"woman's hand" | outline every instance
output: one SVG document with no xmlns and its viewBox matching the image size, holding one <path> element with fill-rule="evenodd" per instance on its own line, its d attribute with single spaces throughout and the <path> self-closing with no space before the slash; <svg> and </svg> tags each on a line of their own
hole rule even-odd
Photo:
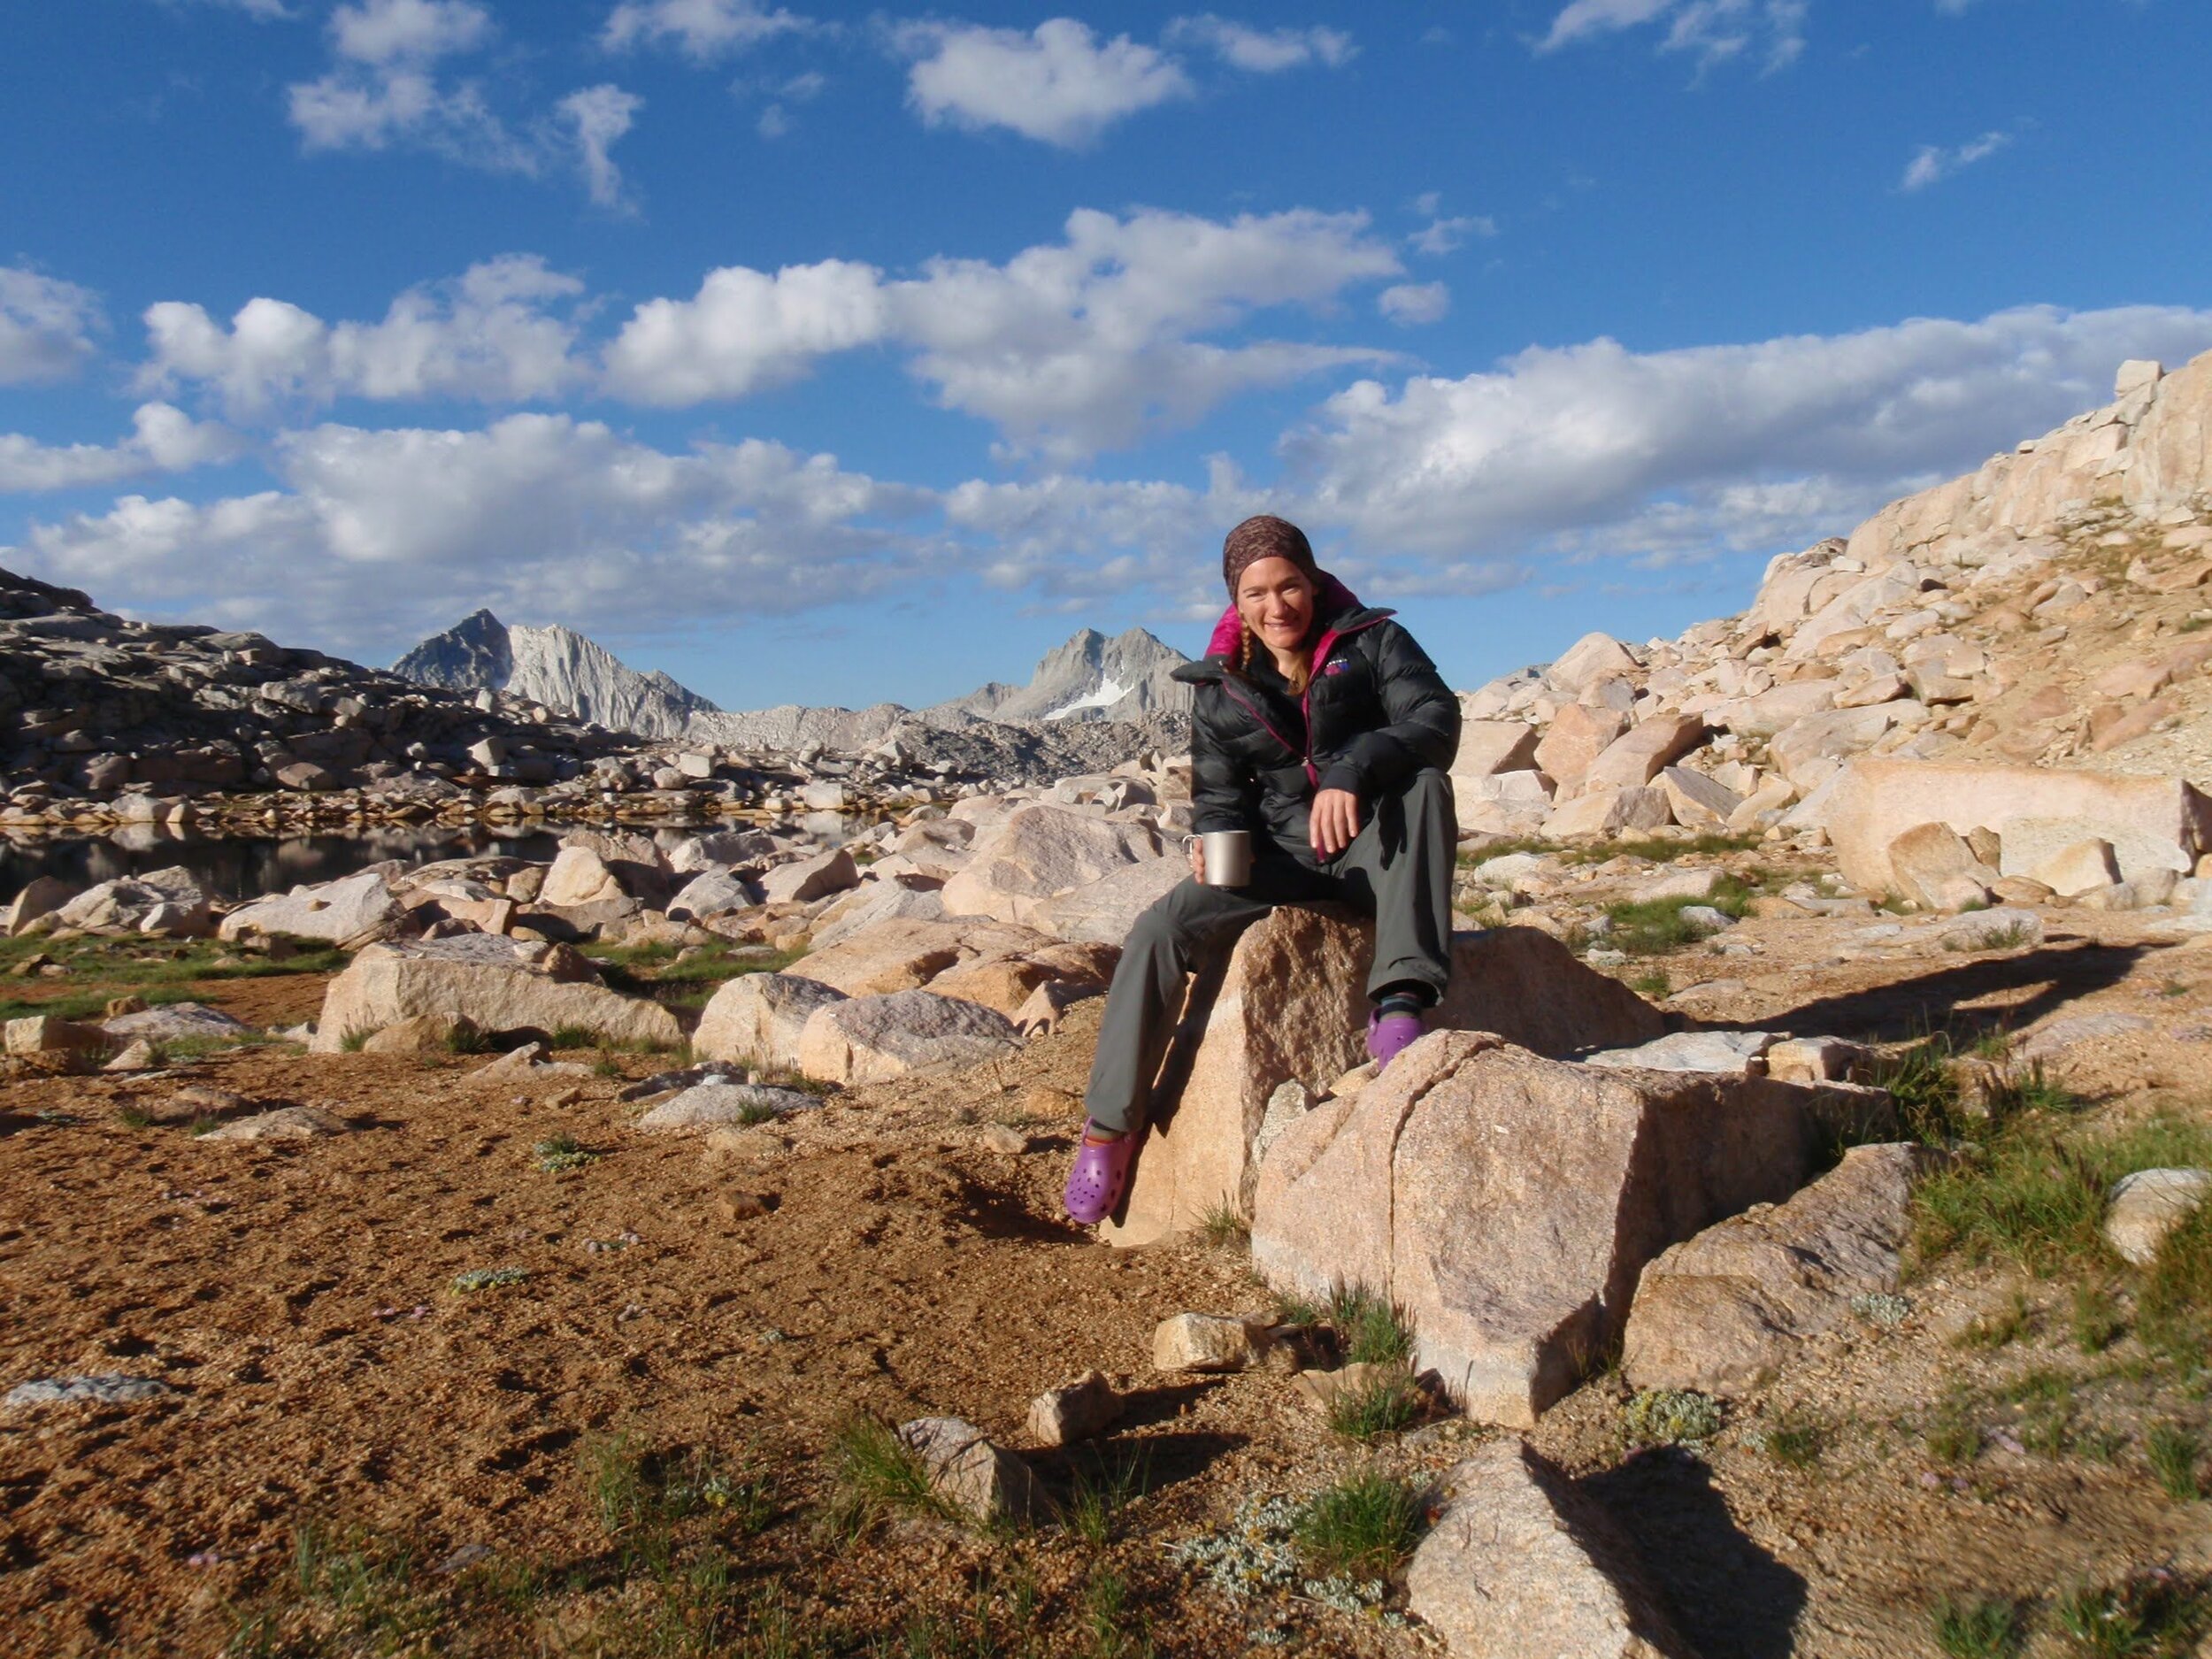
<svg viewBox="0 0 2212 1659">
<path fill-rule="evenodd" d="M 1203 884 L 1205 879 L 1202 842 L 1194 836 L 1189 840 L 1187 849 L 1193 879 Z"/>
<path fill-rule="evenodd" d="M 1310 817 L 1310 838 L 1316 853 L 1325 860 L 1333 858 L 1354 841 L 1360 828 L 1358 796 L 1348 790 L 1322 789 L 1314 797 Z"/>
</svg>

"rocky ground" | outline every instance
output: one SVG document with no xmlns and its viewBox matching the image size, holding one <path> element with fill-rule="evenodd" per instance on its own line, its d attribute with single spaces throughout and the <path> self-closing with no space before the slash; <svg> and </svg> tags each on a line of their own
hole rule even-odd
<svg viewBox="0 0 2212 1659">
<path fill-rule="evenodd" d="M 125 1375 L 162 1386 L 141 1401 L 14 1404 L 0 1414 L 0 1618 L 19 1652 L 1158 1653 L 1425 1651 L 1397 1587 L 1373 1610 L 1255 1516 L 1379 1473 L 1418 1494 L 1499 1434 L 1429 1407 L 1397 1431 L 1355 1439 L 1305 1402 L 1284 1357 L 1222 1376 L 1154 1370 L 1154 1327 L 1183 1311 L 1279 1317 L 1233 1224 L 1134 1251 L 1107 1250 L 1058 1218 L 1056 1197 L 1095 1027 L 1095 1002 L 982 1065 L 826 1091 L 822 1106 L 686 1135 L 641 1133 L 624 1091 L 668 1059 L 587 1046 L 518 1073 L 470 1052 L 305 1054 L 291 1042 L 176 1042 L 154 1072 L 64 1076 L 31 1059 L 0 1098 L 0 1380 Z M 1809 1342 L 1776 1379 L 1728 1399 L 1665 1412 L 1602 1370 L 1543 1418 L 1531 1440 L 1626 1528 L 1684 1640 L 1707 1656 L 2019 1651 L 1955 1645 L 1963 1622 L 2019 1619 L 2032 1653 L 2188 1652 L 2212 1563 L 2193 1448 L 2206 1425 L 2199 1377 L 2137 1331 L 2141 1272 L 2078 1236 L 1950 1237 L 1923 1197 L 1917 1254 L 1898 1299 Z M 1973 951 L 1939 942 L 1948 920 L 1751 914 L 1708 941 L 1632 940 L 1614 970 L 1703 1024 L 1832 1034 L 1909 1052 L 1944 1025 L 1969 1074 L 1978 1033 L 2042 1058 L 2032 1117 L 2097 1141 L 2159 1120 L 2175 1143 L 2211 1134 L 2212 956 L 2137 915 L 2049 910 L 2040 944 Z M 1120 1425 L 1102 1442 L 1025 1454 L 1059 1512 L 983 1526 L 947 1517 L 867 1425 L 953 1414 L 1020 1449 L 1031 1398 L 1094 1367 L 1125 1395 Z M 316 1016 L 335 961 L 218 960 L 214 946 L 27 940 L 4 949 L 33 967 L 11 1012 L 111 994 L 204 999 L 265 1031 Z M 1735 848 L 1663 859 L 1540 860 L 1547 920 L 1617 914 L 1658 878 L 1705 868 L 1751 889 L 1818 882 L 1820 860 Z M 1170 1549 L 1239 1525 L 1251 1523 L 1236 1558 L 1283 1582 L 1232 1596 Z M 321 1109 L 340 1133 L 295 1141 L 228 1141 L 209 1132 L 283 1103 Z M 2105 1589 L 2157 1629 L 2133 1646 L 2064 1633 Z M 637 960 L 631 983 L 685 1009 L 692 984 Z M 1301 1363 L 1333 1363 L 1317 1331 Z"/>
</svg>

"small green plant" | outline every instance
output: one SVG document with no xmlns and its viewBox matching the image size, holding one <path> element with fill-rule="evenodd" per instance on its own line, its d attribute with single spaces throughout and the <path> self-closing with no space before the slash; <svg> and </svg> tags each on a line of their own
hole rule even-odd
<svg viewBox="0 0 2212 1659">
<path fill-rule="evenodd" d="M 2072 1426 L 2076 1405 L 2076 1381 L 2067 1374 L 2049 1368 L 2039 1368 L 2027 1372 L 2004 1390 L 2001 1397 L 2022 1409 L 2020 1440 L 2024 1450 L 2047 1457 L 2061 1457 L 2070 1448 Z"/>
<path fill-rule="evenodd" d="M 1639 995 L 1651 1000 L 1663 1000 L 1671 995 L 1672 987 L 1669 974 L 1663 969 L 1652 969 L 1635 976 L 1628 981 L 1630 987 Z"/>
<path fill-rule="evenodd" d="M 152 1126 L 153 1119 L 144 1108 L 127 1104 L 118 1109 L 116 1115 L 118 1122 L 127 1127 L 136 1130 L 142 1130 Z"/>
<path fill-rule="evenodd" d="M 597 1159 L 601 1155 L 582 1147 L 572 1134 L 563 1133 L 534 1144 L 534 1153 L 541 1171 L 550 1173 L 559 1173 L 583 1168 Z"/>
<path fill-rule="evenodd" d="M 1249 1240 L 1250 1223 L 1230 1201 L 1225 1198 L 1206 1211 L 1200 1223 L 1200 1233 L 1208 1244 L 1217 1247 L 1238 1245 Z"/>
<path fill-rule="evenodd" d="M 1709 908 L 1733 918 L 1746 915 L 1752 892 L 1740 879 L 1722 876 L 1707 898 L 1685 897 L 1617 902 L 1605 908 L 1611 926 L 1605 941 L 1609 946 L 1636 956 L 1662 955 L 1708 938 L 1709 929 L 1684 915 L 1691 908 Z"/>
<path fill-rule="evenodd" d="M 518 1266 L 505 1266 L 467 1270 L 455 1276 L 452 1287 L 458 1293 L 467 1294 L 515 1286 L 526 1282 L 529 1276 L 527 1271 Z"/>
<path fill-rule="evenodd" d="M 1763 1448 L 1768 1456 L 1786 1467 L 1801 1470 L 1816 1467 L 1831 1437 L 1827 1426 L 1811 1415 L 1792 1411 L 1784 1413 L 1763 1435 Z"/>
<path fill-rule="evenodd" d="M 1975 1316 L 1954 1338 L 1954 1345 L 1964 1348 L 1995 1349 L 2006 1347 L 2032 1329 L 2032 1317 L 2024 1292 L 2016 1286 L 2001 1304 Z"/>
<path fill-rule="evenodd" d="M 2199 1210 L 2167 1237 L 2143 1279 L 2137 1298 L 2137 1331 L 2147 1348 L 2173 1363 L 2192 1382 L 2201 1378 L 2212 1352 L 2212 1205 Z"/>
<path fill-rule="evenodd" d="M 577 1025 L 564 1025 L 556 1027 L 548 1037 L 548 1047 L 554 1050 L 577 1049 L 592 1048 L 600 1042 L 600 1033 L 589 1027 Z"/>
<path fill-rule="evenodd" d="M 891 1426 L 871 1416 L 857 1413 L 845 1418 L 833 1432 L 830 1448 L 834 1494 L 829 1513 L 833 1525 L 847 1537 L 856 1538 L 883 1522 L 906 1515 L 946 1515 L 947 1509 L 932 1487 L 922 1458 Z"/>
<path fill-rule="evenodd" d="M 437 1601 L 413 1590 L 415 1564 L 411 1549 L 400 1541 L 357 1531 L 333 1532 L 311 1522 L 295 1530 L 294 1575 L 300 1596 L 320 1609 L 342 1632 L 365 1638 L 374 1652 L 395 1653 L 418 1650 L 440 1621 Z"/>
<path fill-rule="evenodd" d="M 1300 1329 L 1307 1329 L 1327 1325 L 1329 1316 L 1328 1303 L 1296 1292 L 1278 1292 L 1275 1303 L 1274 1317 L 1276 1324 Z"/>
<path fill-rule="evenodd" d="M 1631 1446 L 1685 1445 L 1702 1444 L 1718 1432 L 1723 1424 L 1720 1405 L 1709 1395 L 1691 1390 L 1657 1389 L 1642 1391 L 1632 1397 L 1623 1409 L 1622 1430 Z"/>
<path fill-rule="evenodd" d="M 1117 1573 L 1101 1569 L 1086 1584 L 1083 1601 L 1085 1633 L 1089 1639 L 1087 1659 L 1151 1659 L 1155 1650 L 1146 1623 L 1131 1609 L 1126 1582 Z"/>
<path fill-rule="evenodd" d="M 1932 1414 L 1924 1433 L 1930 1456 L 1939 1463 L 1952 1466 L 1969 1464 L 1980 1455 L 1985 1440 L 1976 1402 L 1965 1390 L 1955 1388 Z"/>
<path fill-rule="evenodd" d="M 350 1054 L 360 1053 L 373 1033 L 368 1031 L 349 1030 L 341 1036 L 341 1052 Z"/>
<path fill-rule="evenodd" d="M 1911 1138 L 1931 1146 L 1947 1147 L 1960 1130 L 1960 1087 L 1952 1064 L 1952 1047 L 1947 1035 L 1936 1032 L 1919 1038 L 1903 1048 L 1878 1059 L 1869 1081 L 1888 1091 L 1895 1102 L 1900 1119 Z"/>
<path fill-rule="evenodd" d="M 1422 1517 L 1422 1497 L 1409 1483 L 1377 1471 L 1356 1474 L 1318 1493 L 1304 1505 L 1294 1527 L 1294 1538 L 1302 1555 L 1323 1574 L 1345 1573 L 1359 1578 L 1388 1578 L 1409 1555 L 1418 1536 Z"/>
<path fill-rule="evenodd" d="M 2212 1601 L 2203 1584 L 2162 1570 L 2135 1575 L 2117 1584 L 2101 1586 L 2077 1586 L 2062 1593 L 2053 1608 L 2057 1625 L 2072 1642 L 2076 1652 L 2101 1659 L 2137 1659 L 2138 1655 L 2180 1655 L 2212 1620 Z"/>
<path fill-rule="evenodd" d="M 1410 1366 L 1413 1353 L 1413 1335 L 1404 1317 L 1387 1299 L 1361 1287 L 1337 1290 L 1330 1299 L 1328 1323 L 1336 1334 L 1346 1363 Z"/>
<path fill-rule="evenodd" d="M 1947 1596 L 1938 1601 L 1932 1612 L 1932 1632 L 1937 1647 L 1949 1659 L 2011 1659 L 2023 1651 L 2026 1632 L 2020 1606 L 2007 1598 L 1986 1596 L 1956 1599 Z"/>
<path fill-rule="evenodd" d="M 442 1046 L 449 1053 L 465 1056 L 483 1054 L 490 1051 L 493 1046 L 490 1036 L 471 1022 L 457 1022 L 443 1034 Z"/>
<path fill-rule="evenodd" d="M 2055 1112 L 2077 1110 L 2082 1103 L 2080 1097 L 2047 1075 L 2041 1061 L 2036 1059 L 2024 1069 L 2007 1069 L 1993 1078 L 1985 1092 L 1985 1107 L 1991 1119 L 2001 1123 L 2026 1113 L 2038 1111 Z"/>
<path fill-rule="evenodd" d="M 1079 1469 L 1063 1513 L 1068 1531 L 1094 1549 L 1102 1549 L 1111 1543 L 1121 1513 L 1148 1488 L 1149 1457 L 1141 1451 L 1130 1451 L 1110 1459 L 1100 1456 L 1093 1466 Z"/>
<path fill-rule="evenodd" d="M 2090 1279 L 2077 1284 L 2072 1294 L 2070 1329 L 2077 1349 L 2085 1355 L 2094 1355 L 2106 1349 L 2124 1329 L 2124 1322 L 2109 1286 Z"/>
<path fill-rule="evenodd" d="M 2199 1434 L 2178 1425 L 2164 1422 L 2151 1428 L 2146 1440 L 2146 1456 L 2162 1490 L 2176 1502 L 2192 1502 L 2203 1495 L 2203 1485 L 2198 1471 L 2203 1446 Z"/>
<path fill-rule="evenodd" d="M 1340 1390 L 1331 1399 L 1326 1417 L 1333 1431 L 1362 1442 L 1405 1428 L 1423 1415 L 1426 1398 L 1410 1374 L 1394 1366 L 1369 1378 L 1357 1386 Z"/>
</svg>

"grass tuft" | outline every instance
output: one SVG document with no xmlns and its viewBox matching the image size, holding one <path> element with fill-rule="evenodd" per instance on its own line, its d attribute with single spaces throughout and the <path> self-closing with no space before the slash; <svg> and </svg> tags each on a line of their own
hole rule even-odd
<svg viewBox="0 0 2212 1659">
<path fill-rule="evenodd" d="M 1112 1542 L 1122 1513 L 1149 1488 L 1149 1454 L 1134 1449 L 1112 1459 L 1098 1456 L 1094 1466 L 1078 1469 L 1070 1496 L 1063 1510 L 1067 1531 L 1094 1549 L 1103 1549 Z"/>
<path fill-rule="evenodd" d="M 1225 1198 L 1206 1211 L 1201 1221 L 1199 1231 L 1207 1244 L 1217 1247 L 1227 1247 L 1248 1242 L 1251 1225 L 1232 1202 Z"/>
<path fill-rule="evenodd" d="M 572 1134 L 563 1133 L 535 1143 L 534 1152 L 541 1170 L 549 1173 L 559 1173 L 580 1169 L 595 1161 L 602 1154 L 583 1148 Z"/>
<path fill-rule="evenodd" d="M 1405 1317 L 1386 1299 L 1364 1288 L 1339 1288 L 1330 1297 L 1327 1321 L 1336 1334 L 1345 1363 L 1410 1366 L 1413 1354 L 1413 1334 Z"/>
<path fill-rule="evenodd" d="M 833 1432 L 830 1448 L 833 1494 L 828 1514 L 833 1527 L 849 1538 L 856 1538 L 886 1521 L 910 1515 L 944 1516 L 949 1512 L 933 1488 L 920 1455 L 887 1425 L 871 1416 L 856 1413 L 845 1418 Z"/>
<path fill-rule="evenodd" d="M 1366 1471 L 1346 1479 L 1316 1494 L 1302 1509 L 1294 1528 L 1294 1539 L 1309 1563 L 1323 1574 L 1344 1573 L 1358 1578 L 1389 1578 L 1410 1553 L 1419 1533 L 1423 1511 L 1422 1496 L 1407 1482 L 1379 1471 Z"/>
<path fill-rule="evenodd" d="M 1786 1467 L 1803 1471 L 1816 1467 L 1831 1437 L 1831 1430 L 1818 1419 L 1808 1414 L 1792 1411 L 1784 1413 L 1763 1436 L 1763 1448 L 1768 1456 Z"/>
<path fill-rule="evenodd" d="M 2205 1493 L 2198 1470 L 2203 1449 L 2200 1437 L 2194 1432 L 2172 1423 L 2162 1423 L 2152 1427 L 2146 1440 L 2146 1456 L 2162 1492 L 2177 1502 L 2193 1502 Z"/>
<path fill-rule="evenodd" d="M 1932 1415 L 1923 1433 L 1931 1456 L 1938 1463 L 1952 1466 L 1969 1464 L 1980 1455 L 1985 1440 L 1974 1398 L 1962 1388 L 1954 1388 Z"/>
<path fill-rule="evenodd" d="M 1409 1373 L 1394 1367 L 1356 1387 L 1339 1392 L 1331 1401 L 1326 1417 L 1333 1431 L 1363 1443 L 1383 1434 L 1399 1432 L 1418 1419 L 1425 1409 L 1426 1397 Z"/>
<path fill-rule="evenodd" d="M 2062 1594 L 2053 1609 L 2058 1627 L 2071 1640 L 2076 1652 L 2100 1659 L 2127 1659 L 2186 1653 L 2189 1644 L 2212 1623 L 2212 1599 L 2204 1585 L 2162 1570 L 2134 1576 L 2113 1586 L 2077 1586 Z"/>
<path fill-rule="evenodd" d="M 1720 1405 L 1709 1395 L 1688 1390 L 1656 1389 L 1642 1391 L 1632 1397 L 1623 1410 L 1622 1425 L 1624 1436 L 1632 1446 L 1702 1444 L 1718 1432 L 1723 1424 Z"/>
<path fill-rule="evenodd" d="M 1947 1595 L 1937 1602 L 1932 1612 L 1932 1633 L 1938 1648 L 1949 1659 L 2010 1659 L 2023 1651 L 2026 1632 L 2021 1609 L 2016 1602 L 2001 1597 L 1980 1596 L 1957 1601 Z"/>
</svg>

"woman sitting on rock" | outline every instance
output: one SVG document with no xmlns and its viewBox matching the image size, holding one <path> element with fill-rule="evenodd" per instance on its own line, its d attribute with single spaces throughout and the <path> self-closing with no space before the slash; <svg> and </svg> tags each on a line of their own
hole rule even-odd
<svg viewBox="0 0 2212 1659">
<path fill-rule="evenodd" d="M 1262 515 L 1242 522 L 1225 538 L 1223 569 L 1231 600 L 1202 660 L 1175 671 L 1192 685 L 1194 830 L 1248 830 L 1254 844 L 1249 880 L 1238 888 L 1204 885 L 1202 855 L 1193 841 L 1192 875 L 1137 919 L 1111 984 L 1087 1097 L 1087 1127 L 1065 1191 L 1067 1213 L 1086 1225 L 1102 1220 L 1118 1206 L 1190 972 L 1279 904 L 1335 900 L 1372 915 L 1378 924 L 1366 1047 L 1382 1065 L 1414 1041 L 1447 985 L 1450 964 L 1450 887 L 1457 840 L 1448 769 L 1458 742 L 1459 704 L 1425 654 L 1387 611 L 1366 607 L 1317 565 L 1306 535 L 1283 518 Z"/>
</svg>

